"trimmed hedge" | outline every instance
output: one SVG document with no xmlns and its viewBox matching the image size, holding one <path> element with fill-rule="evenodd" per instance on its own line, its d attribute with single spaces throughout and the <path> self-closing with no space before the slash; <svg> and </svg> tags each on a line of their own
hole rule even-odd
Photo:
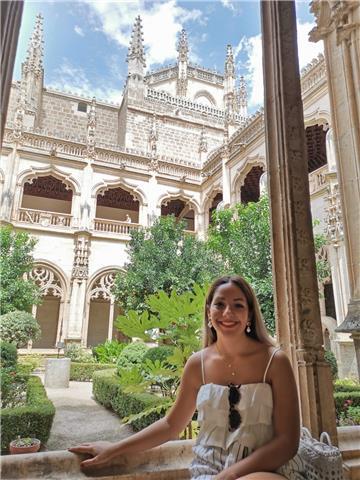
<svg viewBox="0 0 360 480">
<path fill-rule="evenodd" d="M 348 380 L 344 379 L 346 380 L 336 380 L 334 383 L 334 391 L 337 392 L 356 392 L 360 391 L 360 385 L 359 383 L 352 380 Z"/>
<path fill-rule="evenodd" d="M 337 417 L 339 418 L 341 412 L 344 411 L 344 405 L 347 400 L 351 400 L 352 401 L 351 406 L 354 407 L 360 407 L 360 391 L 356 391 L 348 392 L 341 391 L 339 392 L 335 392 L 334 395 L 335 405 Z"/>
<path fill-rule="evenodd" d="M 34 436 L 44 443 L 48 440 L 55 412 L 55 408 L 53 404 L 47 397 L 45 389 L 40 379 L 35 376 L 31 376 L 28 381 L 27 386 L 26 401 L 26 405 L 14 408 L 5 408 L 0 411 L 0 415 L 2 427 L 1 450 L 7 453 L 10 441 L 14 440 L 19 435 L 22 437 Z"/>
<path fill-rule="evenodd" d="M 105 407 L 110 408 L 122 418 L 129 416 L 129 415 L 139 413 L 145 409 L 158 405 L 160 400 L 158 396 L 147 393 L 129 394 L 122 391 L 115 369 L 94 372 L 93 381 L 93 393 L 96 400 Z M 130 423 L 135 431 L 141 430 L 164 416 L 159 413 L 153 413 L 148 416 L 141 418 Z"/>
<path fill-rule="evenodd" d="M 11 368 L 15 369 L 16 368 L 17 360 L 17 349 L 15 344 L 4 341 L 0 341 L 0 351 L 1 367 L 6 368 Z"/>
<path fill-rule="evenodd" d="M 70 381 L 90 381 L 93 379 L 93 375 L 95 371 L 103 370 L 107 370 L 114 367 L 113 364 L 89 363 L 73 362 L 72 360 L 70 368 Z"/>
</svg>

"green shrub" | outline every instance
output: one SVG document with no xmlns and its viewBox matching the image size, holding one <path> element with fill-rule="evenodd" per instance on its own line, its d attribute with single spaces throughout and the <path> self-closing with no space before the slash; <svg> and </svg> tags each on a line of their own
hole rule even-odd
<svg viewBox="0 0 360 480">
<path fill-rule="evenodd" d="M 117 361 L 117 365 L 118 371 L 122 369 L 131 369 L 132 367 L 141 365 L 144 357 L 149 348 L 145 343 L 141 342 L 134 342 L 136 343 L 131 343 L 126 346 L 122 351 Z"/>
<path fill-rule="evenodd" d="M 0 411 L 0 415 L 2 427 L 1 450 L 5 452 L 8 451 L 8 447 L 11 440 L 15 439 L 18 435 L 22 437 L 32 436 L 38 438 L 43 444 L 47 441 L 49 437 L 52 424 L 55 413 L 55 408 L 51 401 L 47 398 L 46 392 L 41 382 L 40 378 L 33 376 L 28 379 L 26 398 L 26 405 L 15 408 L 5 408 Z"/>
<path fill-rule="evenodd" d="M 324 356 L 325 360 L 330 366 L 333 380 L 336 380 L 338 376 L 338 367 L 336 358 L 334 354 L 331 350 L 325 350 Z"/>
<path fill-rule="evenodd" d="M 334 382 L 334 388 L 335 392 L 347 392 L 360 391 L 360 383 L 355 380 L 351 379 L 339 379 Z"/>
<path fill-rule="evenodd" d="M 40 327 L 37 321 L 30 313 L 23 311 L 13 311 L 0 316 L 0 337 L 5 341 L 15 344 L 17 348 L 25 347 L 30 340 L 35 341 L 40 337 L 41 332 Z"/>
<path fill-rule="evenodd" d="M 120 354 L 127 344 L 119 342 L 116 340 L 112 340 L 110 341 L 108 340 L 101 344 L 98 345 L 92 349 L 94 358 L 100 363 L 109 364 L 109 363 L 116 364 L 117 361 Z"/>
<path fill-rule="evenodd" d="M 31 353 L 33 354 L 28 354 L 19 356 L 18 359 L 18 365 L 26 365 L 26 368 L 30 368 L 31 365 L 31 372 L 40 367 L 44 365 L 45 357 L 42 356 L 38 354 L 35 354 Z"/>
<path fill-rule="evenodd" d="M 96 371 L 112 368 L 113 364 L 89 363 L 71 362 L 70 371 L 70 381 L 91 381 L 93 377 L 93 373 Z"/>
<path fill-rule="evenodd" d="M 345 392 L 341 391 L 339 392 L 335 392 L 334 395 L 335 404 L 337 419 L 341 418 L 341 413 L 345 411 L 350 407 L 360 407 L 360 391 Z"/>
<path fill-rule="evenodd" d="M 118 414 L 121 419 L 130 415 L 139 413 L 149 408 L 161 405 L 162 398 L 148 393 L 134 394 L 125 394 L 122 390 L 119 380 L 115 373 L 115 370 L 106 370 L 94 373 L 93 380 L 93 393 L 96 400 L 107 408 L 111 408 L 114 412 Z M 155 421 L 163 417 L 166 407 L 164 406 L 164 412 L 154 412 L 147 416 L 136 419 L 130 423 L 134 430 L 138 431 L 153 423 Z"/>
<path fill-rule="evenodd" d="M 95 360 L 93 356 L 93 355 L 80 345 L 76 343 L 68 343 L 66 346 L 65 351 L 64 353 L 65 357 L 70 358 L 72 362 L 89 363 L 93 363 Z"/>
<path fill-rule="evenodd" d="M 20 406 L 25 405 L 26 401 L 26 387 L 29 377 L 27 373 L 17 371 L 12 368 L 1 368 L 0 374 L 1 374 L 1 402 L 0 408 L 12 408 Z"/>
<path fill-rule="evenodd" d="M 1 367 L 6 368 L 15 368 L 17 363 L 17 349 L 15 344 L 4 341 L 0 341 L 0 349 Z"/>
<path fill-rule="evenodd" d="M 360 425 L 360 407 L 356 406 L 355 407 L 351 406 L 348 406 L 346 410 L 342 412 L 341 412 L 340 416 L 338 420 L 338 424 L 341 426 L 349 426 Z"/>
<path fill-rule="evenodd" d="M 157 360 L 166 364 L 168 364 L 167 360 L 174 352 L 174 347 L 166 345 L 161 345 L 161 346 L 150 348 L 145 354 L 143 358 L 143 362 L 146 362 L 147 358 L 153 362 Z"/>
</svg>

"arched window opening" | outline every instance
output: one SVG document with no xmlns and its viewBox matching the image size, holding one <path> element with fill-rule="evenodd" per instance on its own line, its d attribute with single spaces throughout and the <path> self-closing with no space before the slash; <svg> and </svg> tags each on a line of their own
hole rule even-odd
<svg viewBox="0 0 360 480">
<path fill-rule="evenodd" d="M 247 175 L 245 179 L 244 183 L 241 188 L 241 203 L 246 204 L 250 202 L 257 202 L 260 197 L 260 179 L 264 172 L 264 168 L 261 166 L 254 166 Z"/>
<path fill-rule="evenodd" d="M 221 202 L 222 202 L 223 198 L 223 196 L 222 192 L 220 192 L 216 194 L 216 195 L 213 199 L 213 200 L 209 209 L 209 224 L 210 226 L 213 222 L 212 215 L 213 213 Z"/>
<path fill-rule="evenodd" d="M 114 323 L 117 317 L 121 312 L 115 301 L 112 291 L 114 286 L 116 273 L 115 271 L 105 273 L 95 279 L 90 289 L 89 302 L 89 312 L 87 338 L 87 347 L 93 347 L 107 340 L 116 339 L 120 341 L 128 340 L 127 337 L 120 332 L 115 328 Z"/>
<path fill-rule="evenodd" d="M 334 295 L 332 283 L 325 283 L 324 286 L 324 290 L 325 308 L 326 316 L 332 317 L 332 318 L 336 319 L 336 312 Z"/>
<path fill-rule="evenodd" d="M 182 220 L 186 222 L 185 230 L 190 231 L 195 231 L 195 215 L 194 210 L 191 206 L 180 199 L 174 199 L 172 200 L 165 200 L 161 206 L 161 216 L 174 215 L 177 220 Z"/>
<path fill-rule="evenodd" d="M 327 164 L 326 149 L 326 131 L 323 126 L 317 124 L 308 127 L 305 129 L 306 137 L 306 143 L 308 159 L 308 174 Z"/>
<path fill-rule="evenodd" d="M 110 188 L 103 192 L 97 195 L 96 218 L 122 222 L 135 223 L 139 223 L 139 201 L 130 193 L 120 187 Z"/>
<path fill-rule="evenodd" d="M 71 214 L 73 192 L 65 183 L 51 175 L 46 176 L 42 176 L 28 181 L 24 184 L 21 208 L 35 210 L 39 210 L 58 213 Z"/>
<path fill-rule="evenodd" d="M 46 349 L 55 348 L 59 329 L 59 324 L 61 309 L 61 301 L 64 295 L 60 279 L 55 272 L 45 266 L 37 266 L 29 273 L 30 278 L 39 286 L 42 297 L 42 303 L 33 309 L 33 314 L 39 323 L 41 330 L 41 335 L 39 339 L 32 344 L 32 348 L 41 348 Z"/>
</svg>

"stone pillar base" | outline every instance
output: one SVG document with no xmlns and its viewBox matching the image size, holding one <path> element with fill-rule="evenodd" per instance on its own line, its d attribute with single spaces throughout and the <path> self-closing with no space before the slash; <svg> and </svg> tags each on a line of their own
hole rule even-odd
<svg viewBox="0 0 360 480">
<path fill-rule="evenodd" d="M 70 370 L 70 358 L 47 358 L 45 366 L 45 377 L 44 381 L 45 387 L 50 388 L 69 388 Z"/>
</svg>

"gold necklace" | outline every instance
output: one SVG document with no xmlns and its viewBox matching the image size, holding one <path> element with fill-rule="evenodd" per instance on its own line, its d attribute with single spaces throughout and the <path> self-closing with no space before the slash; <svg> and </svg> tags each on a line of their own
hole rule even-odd
<svg viewBox="0 0 360 480">
<path fill-rule="evenodd" d="M 215 342 L 215 347 L 217 351 L 222 358 L 224 362 L 231 371 L 230 372 L 231 376 L 235 377 L 236 373 L 234 370 L 235 366 L 230 362 L 229 364 L 225 357 L 221 352 L 218 347 L 217 342 Z"/>
</svg>

